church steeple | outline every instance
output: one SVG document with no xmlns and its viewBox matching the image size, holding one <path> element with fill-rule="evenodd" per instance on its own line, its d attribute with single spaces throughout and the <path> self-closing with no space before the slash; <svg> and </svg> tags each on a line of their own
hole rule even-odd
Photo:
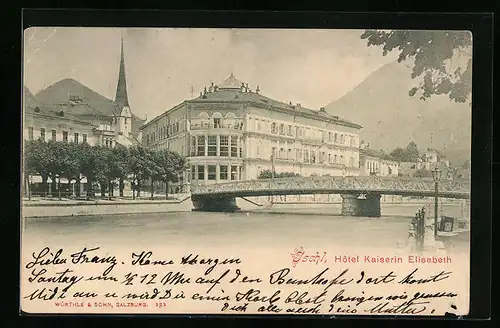
<svg viewBox="0 0 500 328">
<path fill-rule="evenodd" d="M 122 36 L 121 43 L 121 54 L 119 74 L 116 92 L 115 99 L 115 103 L 117 103 L 118 104 L 120 109 L 124 107 L 125 106 L 129 106 L 128 99 L 126 81 L 125 64 L 124 59 L 123 42 L 123 38 Z"/>
</svg>

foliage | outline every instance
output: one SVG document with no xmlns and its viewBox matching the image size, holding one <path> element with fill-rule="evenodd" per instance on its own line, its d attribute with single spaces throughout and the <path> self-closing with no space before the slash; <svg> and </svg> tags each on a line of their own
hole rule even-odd
<svg viewBox="0 0 500 328">
<path fill-rule="evenodd" d="M 360 37 L 367 40 L 367 46 L 381 46 L 383 50 L 383 55 L 393 51 L 399 52 L 398 63 L 410 59 L 414 60 L 411 78 L 423 77 L 421 83 L 409 90 L 409 95 L 414 97 L 419 91 L 420 99 L 425 100 L 434 95 L 447 94 L 451 100 L 461 103 L 466 102 L 470 95 L 472 82 L 472 60 L 471 51 L 472 41 L 471 34 L 467 31 L 442 31 L 394 30 L 390 31 L 372 30 L 366 30 Z M 464 65 L 459 64 L 464 58 L 468 62 Z"/>
<path fill-rule="evenodd" d="M 284 172 L 280 173 L 276 173 L 274 174 L 274 178 L 283 178 L 300 176 L 300 174 L 291 172 Z M 273 174 L 271 170 L 264 170 L 258 175 L 257 179 L 269 179 L 273 178 Z"/>
<path fill-rule="evenodd" d="M 399 162 L 416 162 L 418 159 L 420 155 L 419 154 L 418 148 L 415 142 L 411 141 L 404 149 L 399 147 L 395 148 L 390 154 L 390 157 L 394 159 Z"/>
<path fill-rule="evenodd" d="M 88 195 L 93 193 L 93 185 L 98 183 L 103 191 L 117 180 L 128 180 L 135 186 L 140 187 L 142 181 L 150 178 L 154 181 L 175 182 L 185 169 L 186 163 L 185 158 L 176 152 L 166 151 L 155 151 L 139 146 L 134 146 L 129 149 L 119 145 L 114 148 L 98 146 L 91 146 L 86 143 L 73 143 L 35 140 L 24 142 L 24 171 L 26 175 L 41 175 L 44 185 L 49 178 L 53 181 L 58 181 L 61 177 L 73 182 L 77 182 L 86 177 L 88 184 Z"/>
<path fill-rule="evenodd" d="M 432 172 L 429 170 L 423 168 L 415 171 L 413 175 L 415 177 L 432 177 Z"/>
</svg>

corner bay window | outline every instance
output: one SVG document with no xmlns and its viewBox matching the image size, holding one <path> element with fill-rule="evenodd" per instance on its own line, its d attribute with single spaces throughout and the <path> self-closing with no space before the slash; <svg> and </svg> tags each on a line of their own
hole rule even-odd
<svg viewBox="0 0 500 328">
<path fill-rule="evenodd" d="M 197 156 L 205 156 L 205 136 L 198 136 L 197 139 Z"/>
<path fill-rule="evenodd" d="M 194 180 L 192 181 L 196 180 L 196 166 L 192 165 L 191 168 L 191 180 Z"/>
<path fill-rule="evenodd" d="M 231 180 L 238 180 L 238 167 L 234 165 L 232 165 L 231 168 Z"/>
<path fill-rule="evenodd" d="M 238 157 L 238 147 L 237 142 L 238 140 L 236 136 L 233 136 L 231 139 L 231 157 Z"/>
<path fill-rule="evenodd" d="M 220 180 L 227 180 L 228 178 L 228 166 L 224 165 L 220 165 Z"/>
<path fill-rule="evenodd" d="M 220 156 L 229 156 L 229 140 L 228 136 L 220 136 Z M 227 168 L 226 169 L 227 171 Z"/>
<path fill-rule="evenodd" d="M 198 180 L 204 180 L 205 178 L 205 169 L 204 165 L 198 165 L 198 167 L 196 168 L 198 168 L 197 172 L 198 176 Z"/>
<path fill-rule="evenodd" d="M 217 137 L 215 136 L 208 136 L 208 156 L 217 156 Z"/>
<path fill-rule="evenodd" d="M 217 174 L 216 169 L 216 165 L 208 165 L 208 169 L 207 178 L 209 180 L 216 180 L 216 176 Z"/>
</svg>

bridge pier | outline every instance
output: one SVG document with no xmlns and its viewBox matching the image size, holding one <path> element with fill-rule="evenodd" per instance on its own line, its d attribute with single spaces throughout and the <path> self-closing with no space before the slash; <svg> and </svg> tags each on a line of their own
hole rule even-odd
<svg viewBox="0 0 500 328">
<path fill-rule="evenodd" d="M 365 198 L 359 199 L 357 194 L 344 194 L 346 195 L 341 195 L 342 199 L 342 216 L 370 217 L 380 217 L 381 215 L 380 202 L 381 194 L 367 194 Z"/>
<path fill-rule="evenodd" d="M 236 198 L 229 196 L 192 196 L 191 199 L 194 207 L 193 211 L 216 212 L 235 212 L 241 209 L 236 205 Z"/>
</svg>

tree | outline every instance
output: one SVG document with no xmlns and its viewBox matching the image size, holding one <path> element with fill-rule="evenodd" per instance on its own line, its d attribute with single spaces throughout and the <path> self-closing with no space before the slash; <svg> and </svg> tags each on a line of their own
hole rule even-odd
<svg viewBox="0 0 500 328">
<path fill-rule="evenodd" d="M 414 141 L 410 141 L 412 142 L 409 142 L 406 148 L 406 153 L 407 161 L 414 162 L 416 162 L 417 161 L 419 157 L 419 153 L 418 148 L 415 142 Z"/>
<path fill-rule="evenodd" d="M 406 160 L 406 154 L 405 149 L 398 147 L 397 146 L 390 154 L 390 156 L 399 162 L 405 162 Z"/>
<path fill-rule="evenodd" d="M 418 148 L 415 142 L 411 140 L 408 144 L 405 149 L 398 147 L 396 148 L 390 153 L 389 157 L 399 162 L 417 162 L 419 158 L 419 153 Z"/>
<path fill-rule="evenodd" d="M 118 144 L 107 153 L 108 171 L 109 186 L 111 193 L 110 197 L 113 196 L 112 192 L 114 188 L 113 181 L 118 180 L 119 193 L 120 197 L 123 197 L 124 181 L 128 176 L 128 166 L 129 152 L 127 148 Z"/>
<path fill-rule="evenodd" d="M 151 177 L 153 167 L 151 159 L 150 150 L 145 148 L 141 145 L 137 145 L 130 148 L 130 154 L 128 162 L 127 168 L 131 175 L 132 182 L 133 188 L 133 199 L 140 195 L 140 191 L 142 186 L 142 182 L 147 179 Z"/>
<path fill-rule="evenodd" d="M 39 140 L 34 140 L 25 142 L 24 147 L 24 174 L 28 179 L 27 183 L 29 184 L 29 175 L 39 175 L 42 179 L 42 183 L 46 188 L 45 192 L 48 193 L 49 189 L 49 185 L 47 183 L 48 179 L 51 175 L 51 168 L 54 167 L 57 158 L 55 154 L 51 150 L 46 142 Z"/>
<path fill-rule="evenodd" d="M 409 96 L 415 96 L 419 91 L 420 99 L 425 100 L 434 95 L 447 94 L 452 101 L 463 103 L 468 100 L 471 92 L 472 78 L 472 61 L 471 50 L 472 42 L 471 33 L 466 31 L 442 31 L 394 30 L 390 31 L 372 30 L 366 30 L 360 37 L 367 40 L 367 46 L 382 46 L 384 56 L 393 51 L 399 52 L 398 63 L 410 59 L 414 60 L 411 78 L 423 77 L 421 83 L 409 90 Z M 463 60 L 466 64 L 460 65 Z"/>
</svg>

